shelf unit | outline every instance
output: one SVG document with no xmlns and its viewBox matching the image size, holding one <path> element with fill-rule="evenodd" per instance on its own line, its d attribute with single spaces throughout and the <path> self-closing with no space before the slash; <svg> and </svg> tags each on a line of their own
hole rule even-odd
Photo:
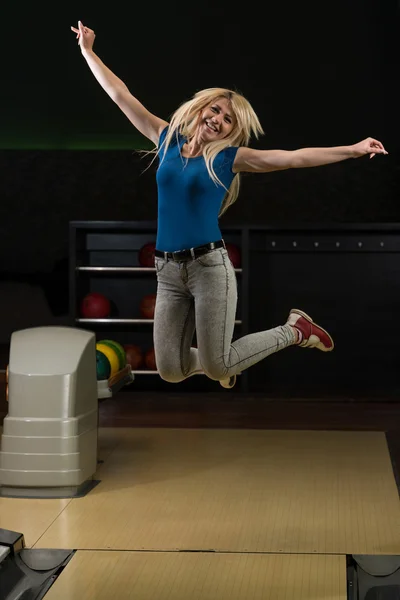
<svg viewBox="0 0 400 600">
<path fill-rule="evenodd" d="M 146 243 L 156 241 L 157 222 L 113 221 L 71 221 L 69 233 L 69 311 L 71 326 L 86 328 L 96 332 L 96 339 L 109 338 L 124 344 L 135 344 L 142 348 L 143 354 L 153 346 L 152 333 L 155 319 L 144 319 L 139 317 L 139 309 L 140 299 L 145 295 L 156 292 L 156 268 L 140 266 L 138 256 L 140 248 Z M 246 249 L 248 242 L 245 229 L 238 227 L 224 228 L 224 241 L 233 243 L 241 249 L 241 268 L 235 269 L 238 282 L 238 306 L 235 326 L 238 330 L 237 336 L 243 336 L 247 331 L 248 316 L 247 312 L 248 302 L 247 295 L 248 283 L 246 273 Z M 85 294 L 92 291 L 97 291 L 107 296 L 113 305 L 109 318 L 97 319 L 82 318 L 80 314 L 80 303 Z M 136 388 L 150 390 L 171 389 L 171 385 L 157 377 L 158 372 L 149 369 L 141 368 L 133 371 Z M 203 376 L 189 379 L 179 385 L 181 390 L 219 391 L 219 385 Z M 246 391 L 247 383 L 247 374 L 242 374 L 237 383 L 237 388 Z"/>
<path fill-rule="evenodd" d="M 335 341 L 335 350 L 330 354 L 293 348 L 274 354 L 245 370 L 239 378 L 235 390 L 263 394 L 267 397 L 313 398 L 324 399 L 341 396 L 356 398 L 382 394 L 400 396 L 399 360 L 397 344 L 400 334 L 400 326 L 395 318 L 400 302 L 400 223 L 294 224 L 223 226 L 223 238 L 241 248 L 242 269 L 237 269 L 238 291 L 238 306 L 234 340 L 251 332 L 263 331 L 284 324 L 290 309 L 296 307 L 304 310 L 331 333 Z M 144 243 L 156 240 L 156 222 L 122 222 L 78 221 L 70 223 L 70 307 L 71 325 L 91 329 L 100 337 L 114 338 L 123 343 L 134 343 L 151 348 L 153 321 L 138 318 L 140 297 L 156 291 L 155 268 L 141 268 L 138 262 L 138 251 Z M 205 377 L 192 377 L 173 388 L 153 372 L 140 369 L 136 374 L 135 387 L 148 390 L 189 391 L 221 391 L 219 385 Z M 106 320 L 82 320 L 79 314 L 79 301 L 87 291 L 101 291 L 115 300 L 116 310 Z"/>
</svg>

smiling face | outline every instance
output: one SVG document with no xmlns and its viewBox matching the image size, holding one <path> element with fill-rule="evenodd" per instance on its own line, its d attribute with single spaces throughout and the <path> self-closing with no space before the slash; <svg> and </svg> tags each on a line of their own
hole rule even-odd
<svg viewBox="0 0 400 600">
<path fill-rule="evenodd" d="M 199 137 L 206 143 L 227 137 L 236 125 L 236 119 L 232 109 L 230 101 L 224 97 L 220 97 L 206 107 L 202 112 L 199 123 Z"/>
</svg>

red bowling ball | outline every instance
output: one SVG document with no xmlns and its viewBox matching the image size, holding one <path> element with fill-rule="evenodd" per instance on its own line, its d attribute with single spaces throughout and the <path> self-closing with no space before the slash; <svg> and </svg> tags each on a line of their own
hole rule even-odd
<svg viewBox="0 0 400 600">
<path fill-rule="evenodd" d="M 102 294 L 95 292 L 93 292 L 86 295 L 83 299 L 81 303 L 80 311 L 83 318 L 87 318 L 96 319 L 105 318 L 109 316 L 111 311 L 111 306 L 110 302 L 108 298 Z"/>
<path fill-rule="evenodd" d="M 155 254 L 155 247 L 156 247 L 155 243 L 147 243 L 140 249 L 139 254 L 139 262 L 140 266 L 148 268 L 154 268 Z"/>
<path fill-rule="evenodd" d="M 241 252 L 239 248 L 235 245 L 231 243 L 226 243 L 225 245 L 230 259 L 234 268 L 240 268 L 241 266 Z"/>
<path fill-rule="evenodd" d="M 156 301 L 156 294 L 150 294 L 143 297 L 140 303 L 140 313 L 143 319 L 153 319 L 154 317 Z"/>
<path fill-rule="evenodd" d="M 140 347 L 134 344 L 125 344 L 123 347 L 125 351 L 126 357 L 126 364 L 130 364 L 132 371 L 139 369 L 143 364 L 143 355 L 142 351 Z"/>
<path fill-rule="evenodd" d="M 155 357 L 155 352 L 154 348 L 152 348 L 146 352 L 145 357 L 145 363 L 146 367 L 150 370 L 156 371 L 157 369 Z"/>
</svg>

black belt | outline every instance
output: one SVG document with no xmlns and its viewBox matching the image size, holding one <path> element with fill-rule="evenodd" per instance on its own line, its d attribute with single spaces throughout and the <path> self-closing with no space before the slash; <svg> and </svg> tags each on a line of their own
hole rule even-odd
<svg viewBox="0 0 400 600">
<path fill-rule="evenodd" d="M 183 261 L 188 260 L 195 259 L 211 251 L 225 246 L 224 240 L 222 239 L 215 242 L 208 243 L 208 244 L 192 248 L 179 251 L 171 252 L 165 252 L 155 249 L 155 256 L 166 260 Z"/>
</svg>

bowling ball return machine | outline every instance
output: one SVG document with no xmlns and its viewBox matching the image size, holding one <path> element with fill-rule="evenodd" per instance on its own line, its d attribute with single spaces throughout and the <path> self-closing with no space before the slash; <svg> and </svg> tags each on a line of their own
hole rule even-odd
<svg viewBox="0 0 400 600">
<path fill-rule="evenodd" d="M 99 401 L 113 396 L 124 386 L 130 384 L 135 378 L 128 364 L 110 379 L 98 381 L 96 371 L 96 340 L 93 332 L 75 328 L 46 326 L 17 331 L 11 335 L 9 361 L 7 372 L 8 413 L 4 420 L 0 449 L 0 496 L 7 497 L 42 498 L 63 498 L 80 497 L 88 493 L 97 483 L 94 478 L 98 463 L 98 437 Z"/>
</svg>

